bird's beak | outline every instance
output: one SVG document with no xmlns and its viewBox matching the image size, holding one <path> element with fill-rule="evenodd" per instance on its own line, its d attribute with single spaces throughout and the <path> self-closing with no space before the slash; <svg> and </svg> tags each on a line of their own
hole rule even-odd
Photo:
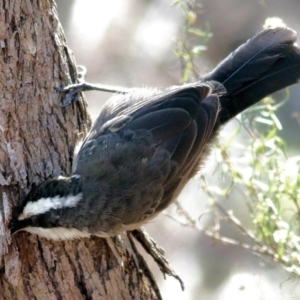
<svg viewBox="0 0 300 300">
<path fill-rule="evenodd" d="M 10 230 L 12 236 L 14 234 L 19 230 L 17 224 L 16 220 L 13 219 L 9 222 L 8 227 L 9 231 Z"/>
<path fill-rule="evenodd" d="M 11 235 L 13 235 L 20 231 L 29 226 L 29 224 L 27 224 L 31 221 L 27 219 L 22 220 L 14 219 L 13 219 L 9 222 L 8 227 L 11 233 Z"/>
</svg>

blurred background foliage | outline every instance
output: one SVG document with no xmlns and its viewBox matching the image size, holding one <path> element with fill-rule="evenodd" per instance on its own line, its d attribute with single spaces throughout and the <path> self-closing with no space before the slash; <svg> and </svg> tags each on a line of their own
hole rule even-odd
<svg viewBox="0 0 300 300">
<path fill-rule="evenodd" d="M 178 283 L 172 278 L 164 280 L 156 265 L 149 259 L 150 266 L 159 282 L 164 299 L 272 299 L 300 299 L 299 279 L 300 257 L 299 223 L 300 209 L 299 189 L 300 185 L 299 169 L 300 107 L 300 86 L 295 86 L 266 99 L 225 126 L 201 172 L 188 183 L 178 202 L 147 226 L 149 233 L 165 250 L 172 267 L 180 274 L 186 285 L 186 291 L 182 292 Z M 152 86 L 163 87 L 195 80 L 213 68 L 219 61 L 261 29 L 267 18 L 278 17 L 290 27 L 300 32 L 299 14 L 300 10 L 300 0 L 251 0 L 247 1 L 231 0 L 133 0 L 88 1 L 80 0 L 57 0 L 58 10 L 70 47 L 74 52 L 78 64 L 88 67 L 87 81 L 130 87 Z M 86 95 L 92 117 L 97 117 L 101 105 L 109 98 L 109 94 L 89 91 Z"/>
</svg>

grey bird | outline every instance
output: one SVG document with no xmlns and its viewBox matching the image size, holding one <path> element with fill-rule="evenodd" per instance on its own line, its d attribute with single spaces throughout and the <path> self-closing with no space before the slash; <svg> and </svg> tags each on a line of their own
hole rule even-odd
<svg viewBox="0 0 300 300">
<path fill-rule="evenodd" d="M 33 187 L 23 203 L 18 209 L 9 225 L 12 233 L 23 230 L 51 239 L 59 240 L 86 237 L 94 235 L 106 238 L 116 236 L 124 232 L 138 229 L 165 209 L 175 200 L 187 182 L 199 169 L 204 162 L 213 141 L 221 127 L 238 114 L 268 95 L 298 82 L 300 77 L 300 49 L 294 45 L 297 38 L 296 32 L 287 28 L 265 29 L 242 45 L 221 62 L 214 70 L 202 77 L 200 81 L 180 86 L 175 86 L 165 89 L 138 88 L 129 90 L 125 93 L 113 95 L 106 103 L 81 146 L 75 162 L 72 176 L 50 179 L 37 186 Z"/>
</svg>

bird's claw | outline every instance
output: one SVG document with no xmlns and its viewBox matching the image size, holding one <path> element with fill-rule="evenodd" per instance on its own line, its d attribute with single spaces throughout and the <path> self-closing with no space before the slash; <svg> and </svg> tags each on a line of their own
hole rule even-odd
<svg viewBox="0 0 300 300">
<path fill-rule="evenodd" d="M 65 100 L 60 106 L 62 107 L 66 107 L 74 102 L 78 101 L 79 97 L 79 93 L 83 92 L 85 89 L 85 83 L 79 83 L 77 84 L 73 84 L 60 88 L 62 87 L 57 87 L 56 90 L 60 92 L 67 93 Z"/>
<path fill-rule="evenodd" d="M 80 93 L 86 90 L 86 85 L 85 80 L 86 74 L 87 72 L 85 67 L 83 66 L 77 66 L 78 70 L 77 75 L 78 73 L 77 81 L 78 79 L 78 83 L 72 84 L 62 87 L 56 87 L 57 92 L 62 92 L 67 94 L 65 100 L 60 106 L 62 107 L 66 107 L 74 102 L 78 101 L 79 97 L 79 93 Z"/>
<path fill-rule="evenodd" d="M 163 274 L 171 276 L 178 280 L 181 286 L 182 290 L 184 290 L 184 284 L 182 280 L 169 265 L 169 263 L 164 256 L 164 250 L 158 246 L 156 242 L 148 235 L 146 231 L 142 229 L 138 229 L 138 230 L 131 231 L 130 233 L 141 245 L 148 254 L 151 255 L 154 260 L 158 265 Z"/>
</svg>

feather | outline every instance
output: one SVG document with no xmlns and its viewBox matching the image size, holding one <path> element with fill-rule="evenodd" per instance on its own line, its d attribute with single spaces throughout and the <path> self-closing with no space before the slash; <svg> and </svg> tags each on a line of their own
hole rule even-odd
<svg viewBox="0 0 300 300">
<path fill-rule="evenodd" d="M 221 111 L 219 121 L 223 124 L 250 106 L 261 100 L 262 98 L 283 88 L 298 82 L 300 75 L 300 51 L 294 44 L 297 38 L 296 32 L 290 29 L 280 28 L 265 30 L 259 33 L 232 53 L 211 72 L 204 76 L 203 80 L 207 81 L 214 80 L 223 84 L 227 93 L 220 98 L 221 106 Z"/>
</svg>

